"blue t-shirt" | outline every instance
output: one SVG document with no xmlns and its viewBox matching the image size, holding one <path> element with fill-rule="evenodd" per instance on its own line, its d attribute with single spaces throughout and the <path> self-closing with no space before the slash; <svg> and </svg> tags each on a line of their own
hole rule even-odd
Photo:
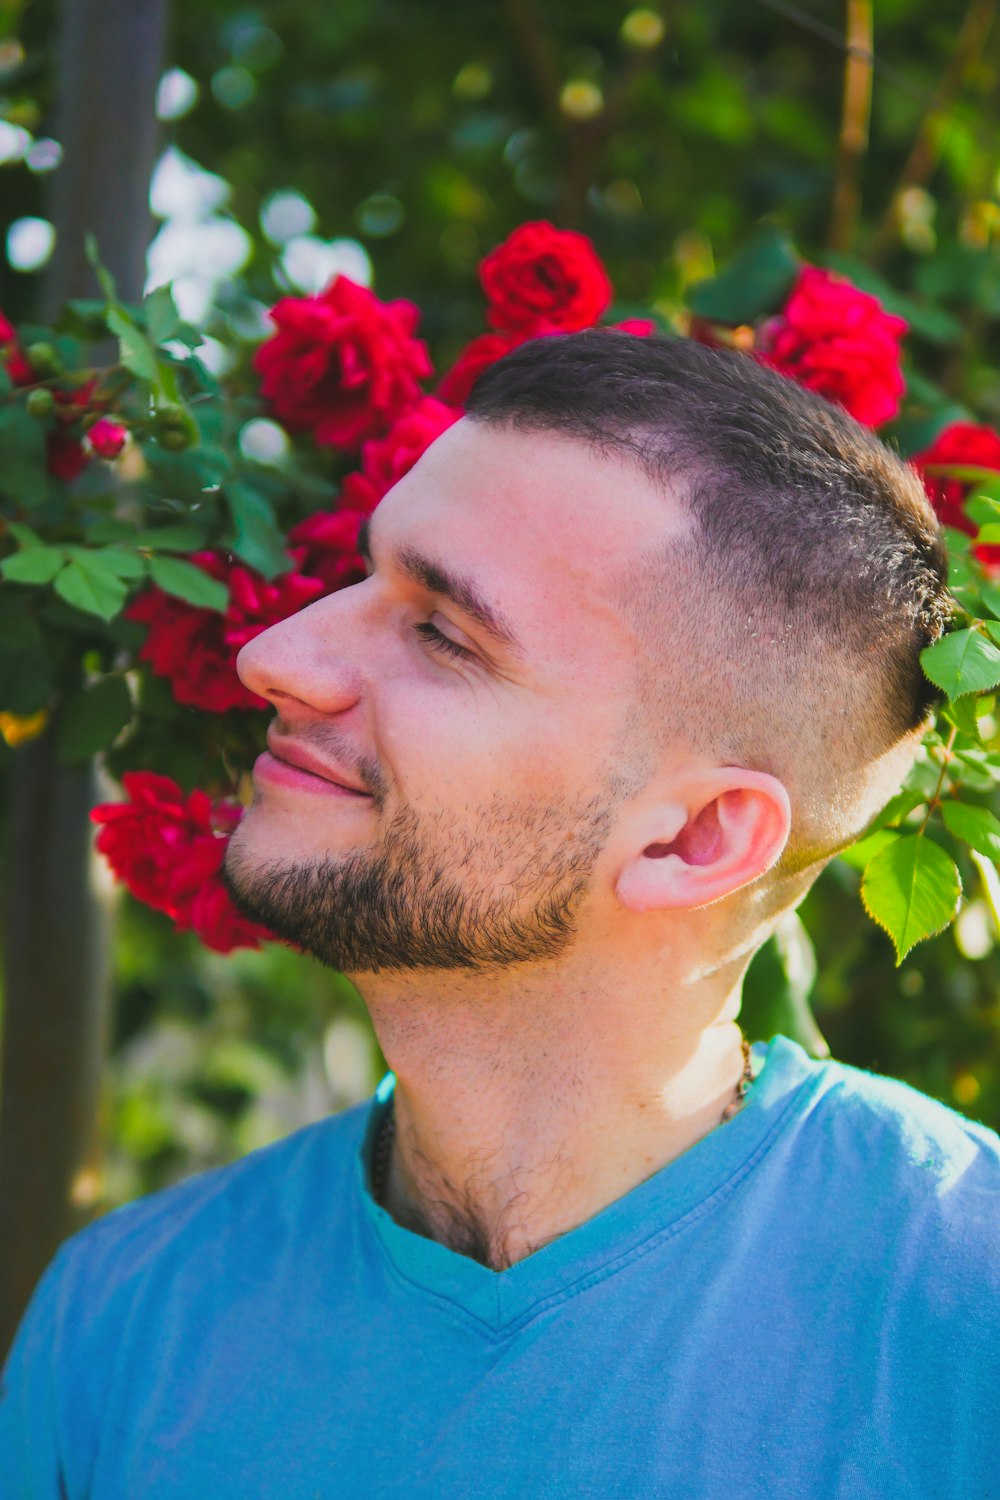
<svg viewBox="0 0 1000 1500">
<path fill-rule="evenodd" d="M 67 1242 L 41 1281 L 8 1363 L 0 1412 L 0 1497 L 21 1500 L 369 1500 L 527 1500 L 556 1497 L 782 1500 L 983 1500 L 1000 1498 L 1000 1138 L 904 1085 L 833 1062 L 817 1062 L 782 1036 L 753 1049 L 763 1066 L 740 1113 L 586 1223 L 499 1274 L 397 1225 L 369 1196 L 367 1158 L 392 1080 L 367 1105 L 302 1130 L 282 1142 L 111 1214 Z"/>
</svg>

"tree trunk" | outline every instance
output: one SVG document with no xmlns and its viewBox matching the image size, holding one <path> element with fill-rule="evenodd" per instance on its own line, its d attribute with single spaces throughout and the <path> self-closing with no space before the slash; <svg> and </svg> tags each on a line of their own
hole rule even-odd
<svg viewBox="0 0 1000 1500">
<path fill-rule="evenodd" d="M 15 750 L 10 759 L 4 962 L 4 1019 L 0 1122 L 0 1355 L 6 1348 L 37 1279 L 62 1240 L 86 1220 L 99 1196 L 98 1114 L 110 991 L 110 915 L 94 887 L 90 809 L 95 803 L 95 767 L 65 768 L 55 761 L 53 722 L 42 737 Z M 101 257 L 127 300 L 141 296 L 150 228 L 148 189 L 156 151 L 155 91 L 163 66 L 166 0 L 63 0 L 60 22 L 55 135 L 64 148 L 63 162 L 53 175 L 50 211 L 57 242 L 45 283 L 40 313 L 47 322 L 67 298 L 93 295 L 96 285 L 83 248 L 86 233 L 95 234 Z"/>
</svg>

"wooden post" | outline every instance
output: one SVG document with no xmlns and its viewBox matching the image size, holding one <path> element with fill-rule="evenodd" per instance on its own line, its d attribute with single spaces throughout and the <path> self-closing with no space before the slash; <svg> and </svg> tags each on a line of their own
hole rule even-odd
<svg viewBox="0 0 1000 1500">
<path fill-rule="evenodd" d="M 90 809 L 96 799 L 94 767 L 68 768 L 58 765 L 53 748 L 58 705 L 47 733 L 12 753 L 8 777 L 7 898 L 3 936 L 4 1018 L 0 1111 L 0 1356 L 6 1350 L 35 1282 L 63 1239 L 86 1221 L 99 1195 L 98 1116 L 110 992 L 110 918 L 93 887 Z M 63 0 L 60 17 L 54 132 L 65 154 L 53 177 L 49 212 L 56 231 L 56 247 L 46 277 L 40 312 L 47 322 L 67 298 L 93 295 L 96 285 L 84 251 L 84 237 L 92 232 L 124 299 L 141 297 L 151 223 L 147 196 L 156 150 L 155 92 L 163 65 L 166 0 Z"/>
</svg>

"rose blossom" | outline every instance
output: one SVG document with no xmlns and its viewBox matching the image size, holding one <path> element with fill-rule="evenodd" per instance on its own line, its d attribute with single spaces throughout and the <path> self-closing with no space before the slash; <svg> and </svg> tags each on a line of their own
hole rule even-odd
<svg viewBox="0 0 1000 1500">
<path fill-rule="evenodd" d="M 456 407 L 463 407 L 482 372 L 526 341 L 526 338 L 494 333 L 485 333 L 474 338 L 458 356 L 450 369 L 439 382 L 436 393 L 439 399 Z M 627 332 L 639 337 L 647 337 L 657 332 L 657 325 L 652 319 L 632 318 L 610 326 L 617 331 Z M 547 326 L 538 328 L 530 337 L 553 336 L 566 331 L 559 328 Z"/>
<path fill-rule="evenodd" d="M 488 367 L 526 340 L 513 336 L 494 333 L 485 333 L 474 338 L 459 355 L 451 368 L 443 377 L 437 386 L 437 395 L 441 401 L 456 406 L 463 406 L 480 375 Z"/>
<path fill-rule="evenodd" d="M 288 548 L 298 571 L 320 579 L 329 592 L 364 580 L 365 563 L 357 551 L 358 530 L 363 519 L 369 516 L 386 492 L 413 467 L 432 442 L 461 416 L 461 412 L 427 396 L 403 415 L 384 438 L 370 441 L 362 448 L 362 470 L 346 476 L 336 510 L 314 513 L 296 525 L 288 535 Z"/>
<path fill-rule="evenodd" d="M 102 459 L 113 460 L 119 456 L 125 444 L 128 431 L 123 425 L 116 423 L 108 418 L 100 417 L 89 430 L 87 435 L 89 444 L 93 452 Z"/>
<path fill-rule="evenodd" d="M 23 353 L 17 340 L 16 329 L 0 310 L 0 356 L 4 361 L 7 373 L 14 385 L 19 386 L 29 385 L 36 382 L 36 376 Z"/>
<path fill-rule="evenodd" d="M 64 482 L 71 482 L 88 466 L 88 455 L 79 440 L 64 431 L 49 431 L 46 437 L 46 466 L 50 474 Z"/>
<path fill-rule="evenodd" d="M 361 477 L 366 481 L 366 489 L 356 488 L 353 493 L 356 498 L 363 494 L 372 499 L 367 509 L 372 510 L 377 502 L 410 470 L 435 439 L 461 417 L 461 411 L 432 397 L 424 397 L 397 420 L 384 438 L 373 440 L 363 445 Z M 348 476 L 348 480 L 359 476 Z"/>
<path fill-rule="evenodd" d="M 297 571 L 319 580 L 327 593 L 362 581 L 365 576 L 364 562 L 357 551 L 357 541 L 360 524 L 370 512 L 369 508 L 342 506 L 335 511 L 314 513 L 296 525 L 288 535 L 287 550 L 294 560 Z"/>
<path fill-rule="evenodd" d="M 762 362 L 845 408 L 857 420 L 874 427 L 896 416 L 905 387 L 900 365 L 900 341 L 908 328 L 904 319 L 886 313 L 877 299 L 828 271 L 807 265 L 803 269 L 781 314 L 763 327 L 757 353 Z"/>
<path fill-rule="evenodd" d="M 258 348 L 253 365 L 261 376 L 261 392 L 283 424 L 290 430 L 312 430 L 317 444 L 349 450 L 381 432 L 420 394 L 419 382 L 432 372 L 425 344 L 413 337 L 420 315 L 415 305 L 405 301 L 386 303 L 345 276 L 338 276 L 322 294 L 310 298 L 283 298 L 269 312 L 278 332 Z"/>
<path fill-rule="evenodd" d="M 146 640 L 138 654 L 140 660 L 149 661 L 155 674 L 169 677 L 176 701 L 220 713 L 232 708 L 267 708 L 267 701 L 243 687 L 234 664 L 240 647 L 265 629 L 292 614 L 324 593 L 322 580 L 290 572 L 268 581 L 246 566 L 212 550 L 193 553 L 188 560 L 228 586 L 230 600 L 224 612 L 194 606 L 153 586 L 139 595 L 125 610 L 125 617 L 149 625 Z"/>
<path fill-rule="evenodd" d="M 606 272 L 589 239 L 576 231 L 560 230 L 547 221 L 535 221 L 519 226 L 505 241 L 482 260 L 479 270 L 480 280 L 488 303 L 487 320 L 493 328 L 505 333 L 527 336 L 546 330 L 577 331 L 594 325 L 611 302 L 612 288 Z"/>
<path fill-rule="evenodd" d="M 268 930 L 243 918 L 233 906 L 220 874 L 227 841 L 242 816 L 242 807 L 232 799 L 212 800 L 200 789 L 185 797 L 179 785 L 168 777 L 148 771 L 125 772 L 122 779 L 128 802 L 97 805 L 91 812 L 91 819 L 102 826 L 95 843 L 115 874 L 139 900 L 173 918 L 178 930 L 193 929 L 208 948 L 227 953 L 237 946 L 257 948 L 262 940 L 273 937 Z"/>
<path fill-rule="evenodd" d="M 964 514 L 963 503 L 975 486 L 970 482 L 949 476 L 927 473 L 927 468 L 933 466 L 951 466 L 996 470 L 1000 478 L 1000 434 L 990 428 L 969 423 L 953 423 L 942 431 L 927 449 L 911 458 L 910 462 L 919 470 L 927 493 L 942 524 L 974 536 L 978 527 Z M 996 568 L 1000 563 L 1000 544 L 983 544 L 974 549 L 976 555 L 987 567 Z"/>
</svg>

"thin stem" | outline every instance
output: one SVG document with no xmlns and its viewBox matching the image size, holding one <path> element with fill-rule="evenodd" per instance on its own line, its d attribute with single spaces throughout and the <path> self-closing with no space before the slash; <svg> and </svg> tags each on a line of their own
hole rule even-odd
<svg viewBox="0 0 1000 1500">
<path fill-rule="evenodd" d="M 829 237 L 830 248 L 839 251 L 851 251 L 856 241 L 861 209 L 861 170 L 868 146 L 873 84 L 873 0 L 846 0 L 846 55 L 842 114 Z"/>
<path fill-rule="evenodd" d="M 947 769 L 953 755 L 953 748 L 958 732 L 957 726 L 952 726 L 948 739 L 944 747 L 940 772 L 934 792 L 928 803 L 927 812 L 916 836 L 923 834 L 930 819 L 936 807 L 940 805 L 941 793 Z"/>
</svg>

